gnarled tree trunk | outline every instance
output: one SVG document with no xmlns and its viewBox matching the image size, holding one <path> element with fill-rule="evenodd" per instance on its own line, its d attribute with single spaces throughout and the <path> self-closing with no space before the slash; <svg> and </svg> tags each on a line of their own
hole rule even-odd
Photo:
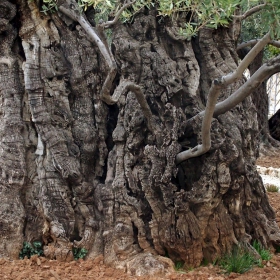
<svg viewBox="0 0 280 280">
<path fill-rule="evenodd" d="M 183 261 L 189 266 L 199 266 L 203 259 L 212 260 L 231 250 L 232 246 L 240 242 L 247 244 L 253 239 L 259 239 L 265 247 L 280 244 L 280 233 L 255 164 L 258 125 L 255 108 L 250 97 L 230 111 L 212 120 L 212 146 L 209 152 L 199 157 L 190 159 L 176 166 L 175 157 L 180 151 L 194 146 L 201 141 L 201 118 L 190 119 L 204 109 L 212 80 L 235 70 L 237 63 L 232 29 L 203 29 L 193 41 L 179 40 L 176 36 L 176 27 L 166 19 L 159 22 L 154 10 L 145 10 L 136 15 L 131 24 L 119 24 L 113 28 L 112 51 L 118 66 L 118 73 L 114 83 L 117 91 L 124 90 L 116 104 L 108 106 L 101 100 L 100 93 L 108 68 L 96 46 L 89 41 L 86 34 L 80 26 L 62 14 L 43 15 L 34 1 L 18 0 L 9 2 L 5 0 L 0 3 L 0 60 L 1 130 L 0 225 L 1 230 L 0 257 L 17 257 L 23 241 L 42 240 L 44 245 L 44 255 L 64 261 L 72 259 L 72 247 L 86 248 L 90 259 L 102 254 L 107 264 L 122 268 L 133 274 L 162 273 L 172 265 L 169 259 Z M 243 81 L 238 81 L 222 92 L 220 101 L 229 96 Z"/>
</svg>

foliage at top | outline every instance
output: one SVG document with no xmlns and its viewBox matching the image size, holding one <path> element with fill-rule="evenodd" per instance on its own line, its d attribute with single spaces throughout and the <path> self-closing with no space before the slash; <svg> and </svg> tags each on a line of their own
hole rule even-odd
<svg viewBox="0 0 280 280">
<path fill-rule="evenodd" d="M 203 27 L 217 28 L 219 26 L 227 26 L 230 22 L 235 14 L 240 14 L 244 13 L 252 8 L 265 3 L 265 7 L 258 13 L 255 14 L 251 21 L 247 21 L 247 29 L 252 28 L 262 34 L 266 33 L 271 29 L 273 38 L 280 38 L 280 0 L 269 0 L 265 1 L 255 0 L 175 0 L 130 0 L 134 3 L 128 8 L 123 11 L 120 18 L 123 22 L 127 22 L 131 20 L 135 14 L 145 7 L 147 8 L 156 7 L 158 12 L 158 16 L 176 19 L 180 13 L 184 12 L 188 14 L 185 26 L 180 27 L 179 34 L 189 38 L 196 35 L 199 30 Z M 81 10 L 86 10 L 90 7 L 93 7 L 98 15 L 98 19 L 102 18 L 104 20 L 114 16 L 128 0 L 77 0 Z M 43 0 L 42 12 L 57 10 L 57 0 Z M 251 34 L 255 31 L 252 31 L 248 34 Z"/>
</svg>

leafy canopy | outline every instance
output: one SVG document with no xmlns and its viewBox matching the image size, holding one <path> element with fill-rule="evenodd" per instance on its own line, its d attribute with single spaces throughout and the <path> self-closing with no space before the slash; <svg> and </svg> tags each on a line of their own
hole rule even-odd
<svg viewBox="0 0 280 280">
<path fill-rule="evenodd" d="M 137 12 L 145 7 L 156 7 L 158 12 L 158 16 L 176 19 L 179 13 L 184 12 L 188 13 L 188 19 L 184 26 L 180 28 L 179 32 L 187 38 L 189 38 L 196 35 L 200 28 L 206 26 L 212 28 L 216 28 L 219 26 L 227 26 L 230 22 L 235 12 L 238 10 L 241 14 L 249 10 L 254 7 L 264 3 L 264 1 L 256 0 L 178 0 L 135 0 L 131 6 L 123 11 L 120 18 L 124 22 L 130 21 Z M 255 19 L 255 24 L 259 24 L 262 33 L 266 33 L 270 30 L 273 38 L 280 38 L 280 0 L 265 0 L 266 5 L 257 15 L 257 22 Z M 107 20 L 109 16 L 114 16 L 121 8 L 124 1 L 114 0 L 78 0 L 78 3 L 81 9 L 86 10 L 90 7 L 93 7 L 98 14 L 99 19 Z M 58 0 L 43 0 L 44 4 L 42 8 L 44 12 L 57 10 L 56 1 Z"/>
</svg>

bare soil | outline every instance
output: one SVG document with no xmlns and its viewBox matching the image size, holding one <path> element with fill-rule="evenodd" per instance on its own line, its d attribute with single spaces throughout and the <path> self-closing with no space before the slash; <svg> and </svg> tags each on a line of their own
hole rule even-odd
<svg viewBox="0 0 280 280">
<path fill-rule="evenodd" d="M 273 155 L 275 156 L 270 156 L 262 157 L 257 160 L 257 165 L 261 166 L 266 167 L 280 168 L 280 155 Z"/>
<path fill-rule="evenodd" d="M 219 267 L 211 265 L 200 267 L 190 271 L 184 272 L 175 272 L 161 277 L 157 276 L 151 277 L 152 276 L 142 277 L 130 276 L 120 270 L 113 269 L 105 266 L 101 257 L 94 260 L 85 260 L 74 261 L 67 263 L 54 260 L 48 260 L 42 257 L 33 256 L 29 259 L 11 261 L 0 259 L 0 279 L 7 280 L 75 280 L 98 279 L 109 279 L 113 280 L 122 279 L 130 279 L 149 280 L 164 279 L 201 280 L 221 280 L 225 279 L 252 280 L 265 279 L 270 280 L 280 279 L 280 254 L 274 254 L 271 260 L 264 263 L 264 268 L 257 267 L 243 274 L 232 273 L 227 276 Z M 278 226 L 280 226 L 280 193 L 268 193 L 269 200 L 276 213 Z M 266 167 L 280 168 L 280 164 L 279 157 L 265 157 L 258 160 L 256 164 Z"/>
</svg>

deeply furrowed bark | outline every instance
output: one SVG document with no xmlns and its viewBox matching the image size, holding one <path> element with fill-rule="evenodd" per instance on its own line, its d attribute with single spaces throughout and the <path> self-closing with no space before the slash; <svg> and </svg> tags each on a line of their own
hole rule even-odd
<svg viewBox="0 0 280 280">
<path fill-rule="evenodd" d="M 199 266 L 203 259 L 212 260 L 231 250 L 233 244 L 240 242 L 247 244 L 253 239 L 258 239 L 267 247 L 280 244 L 280 233 L 262 183 L 255 166 L 256 137 L 258 130 L 256 111 L 249 97 L 230 111 L 213 119 L 211 133 L 212 147 L 205 155 L 190 159 L 176 166 L 174 157 L 183 150 L 195 146 L 200 142 L 202 117 L 191 118 L 204 110 L 211 81 L 234 71 L 238 64 L 230 29 L 202 30 L 197 38 L 191 42 L 176 39 L 171 33 L 171 23 L 166 20 L 158 22 L 155 11 L 141 11 L 130 24 L 113 27 L 112 52 L 117 63 L 118 73 L 110 95 L 117 103 L 109 107 L 101 99 L 100 93 L 107 76 L 107 64 L 96 45 L 87 38 L 87 34 L 80 25 L 61 14 L 43 15 L 33 1 L 18 0 L 16 5 L 11 5 L 6 0 L 0 3 L 1 28 L 0 57 L 1 131 L 1 163 L 2 172 L 0 193 L 2 201 L 9 201 L 1 206 L 0 224 L 5 240 L 1 241 L 0 256 L 17 257 L 23 241 L 43 240 L 45 256 L 62 260 L 72 260 L 72 247 L 86 248 L 90 259 L 102 254 L 107 264 L 124 269 L 134 275 L 163 273 L 172 266 L 171 261 L 183 261 L 189 266 Z M 223 100 L 243 84 L 242 79 L 222 90 L 219 101 Z M 18 26 L 20 35 L 12 34 L 13 26 Z M 15 7 L 18 12 L 19 25 L 14 19 Z M 15 205 L 12 214 L 9 210 L 9 204 Z M 13 239 L 13 247 L 8 247 Z"/>
<path fill-rule="evenodd" d="M 21 107 L 22 103 L 24 90 L 22 86 L 22 73 L 16 53 L 12 49 L 16 35 L 16 31 L 9 22 L 15 17 L 16 11 L 15 6 L 5 1 L 0 4 L 0 81 L 1 103 L 0 112 L 1 122 L 0 135 L 1 139 L 0 160 L 0 168 L 1 172 L 0 185 L 1 209 L 0 214 L 0 233 L 1 237 L 0 250 L 0 256 L 5 257 L 17 258 L 23 241 L 23 229 L 25 212 L 20 197 L 20 192 L 24 185 L 26 173 L 25 150 L 25 143 L 22 134 L 23 130 L 22 109 Z"/>
</svg>

